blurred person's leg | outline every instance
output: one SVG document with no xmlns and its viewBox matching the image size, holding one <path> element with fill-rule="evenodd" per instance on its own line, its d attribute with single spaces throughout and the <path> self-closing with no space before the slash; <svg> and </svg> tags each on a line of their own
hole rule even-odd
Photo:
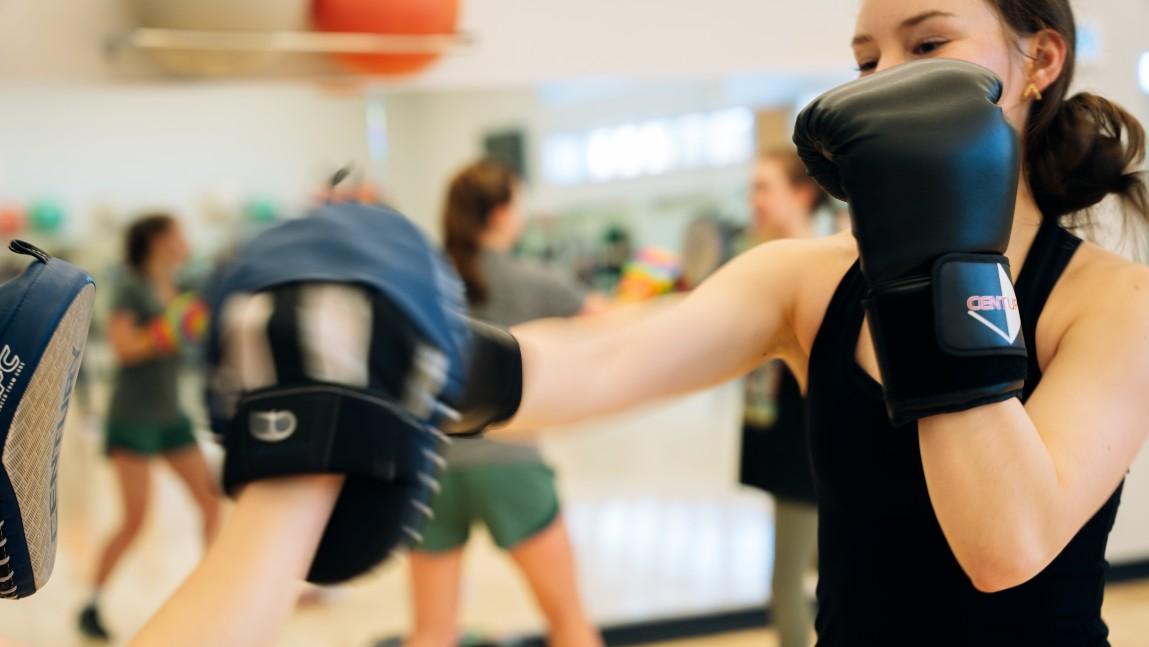
<svg viewBox="0 0 1149 647">
<path fill-rule="evenodd" d="M 556 647 L 589 647 L 602 645 L 601 635 L 586 614 L 580 598 L 572 548 L 563 518 L 559 516 L 546 528 L 512 549 L 510 555 L 522 571 L 548 623 L 549 631 L 549 645 Z"/>
<path fill-rule="evenodd" d="M 562 519 L 553 471 L 541 462 L 515 462 L 474 468 L 469 493 L 482 508 L 482 517 L 497 545 L 508 552 L 525 577 L 540 608 L 547 620 L 549 644 L 555 647 L 587 647 L 601 645 L 601 638 L 584 611 L 580 598 L 573 552 L 565 525 Z"/>
<path fill-rule="evenodd" d="M 452 647 L 457 643 L 458 635 L 457 621 L 459 610 L 460 587 L 463 552 L 462 548 L 443 552 L 411 551 L 409 559 L 414 620 L 414 627 L 406 643 L 406 647 Z"/>
<path fill-rule="evenodd" d="M 98 589 L 105 585 L 114 569 L 126 550 L 139 533 L 145 519 L 151 491 L 149 458 L 143 456 L 121 451 L 113 451 L 110 457 L 118 479 L 121 498 L 121 520 L 116 532 L 110 537 L 106 544 L 96 571 L 95 584 Z"/>
<path fill-rule="evenodd" d="M 92 597 L 87 606 L 81 611 L 80 628 L 89 637 L 106 638 L 107 632 L 99 615 L 99 600 L 100 594 L 123 555 L 137 536 L 144 523 L 151 492 L 149 460 L 146 456 L 126 451 L 114 449 L 110 453 L 110 459 L 117 477 L 121 501 L 121 516 L 119 526 L 106 543 L 100 556 L 94 580 Z"/>
<path fill-rule="evenodd" d="M 414 621 L 412 632 L 406 643 L 408 647 L 452 647 L 458 642 L 458 622 L 461 572 L 464 548 L 469 538 L 470 528 L 475 518 L 471 503 L 474 493 L 469 470 L 458 470 L 448 467 L 439 474 L 440 492 L 430 501 L 433 514 L 422 530 L 422 540 L 418 547 L 410 552 L 410 572 Z"/>
<path fill-rule="evenodd" d="M 780 647 L 809 647 L 813 634 L 813 622 L 811 604 L 804 587 L 804 575 L 814 566 L 817 543 L 817 508 L 812 504 L 780 498 L 775 499 L 775 553 L 772 583 L 772 600 L 771 605 L 773 620 L 780 636 Z"/>
<path fill-rule="evenodd" d="M 195 443 L 173 451 L 166 452 L 163 456 L 168 464 L 185 485 L 200 511 L 203 524 L 204 542 L 205 548 L 215 536 L 218 528 L 220 509 L 220 494 L 209 470 L 202 452 Z"/>
</svg>

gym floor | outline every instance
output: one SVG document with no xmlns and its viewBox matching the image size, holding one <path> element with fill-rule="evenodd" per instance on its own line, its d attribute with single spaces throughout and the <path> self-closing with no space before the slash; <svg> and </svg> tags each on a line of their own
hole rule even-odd
<svg viewBox="0 0 1149 647">
<path fill-rule="evenodd" d="M 730 412 L 738 391 L 728 387 L 575 430 L 558 430 L 545 434 L 542 442 L 558 471 L 566 502 L 566 517 L 578 552 L 583 594 L 592 615 L 603 625 L 750 608 L 765 598 L 770 562 L 770 504 L 764 496 L 731 485 L 738 445 Z M 88 595 L 87 582 L 99 547 L 117 519 L 116 485 L 102 456 L 99 418 L 77 407 L 68 424 L 60 473 L 60 548 L 52 581 L 42 592 L 27 600 L 0 604 L 0 647 L 87 645 L 74 630 L 75 614 Z M 113 578 L 101 601 L 105 619 L 121 645 L 154 611 L 192 567 L 200 552 L 198 520 L 187 496 L 166 469 L 156 469 L 155 492 L 147 526 Z M 320 602 L 300 609 L 282 636 L 283 647 L 368 647 L 383 638 L 402 635 L 408 621 L 405 567 L 401 559 L 350 585 L 324 592 Z M 507 561 L 480 531 L 472 544 L 465 572 L 463 630 L 490 638 L 536 633 L 543 627 L 526 589 Z M 1149 634 L 1149 582 L 1111 586 L 1105 608 L 1115 647 L 1146 645 Z M 668 646 L 759 647 L 777 644 L 771 632 L 765 629 L 663 643 Z M 218 449 L 205 442 L 210 460 L 218 463 Z"/>
</svg>

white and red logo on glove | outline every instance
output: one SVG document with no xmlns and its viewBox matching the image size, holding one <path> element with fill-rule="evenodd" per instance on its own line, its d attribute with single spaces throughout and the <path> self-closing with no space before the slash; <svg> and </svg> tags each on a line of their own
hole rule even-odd
<svg viewBox="0 0 1149 647">
<path fill-rule="evenodd" d="M 1012 345 L 1021 330 L 1021 322 L 1019 309 L 1012 282 L 1004 268 L 998 263 L 997 268 L 1001 295 L 973 295 L 966 299 L 967 314 Z M 986 315 L 999 314 L 993 318 L 998 320 L 997 324 Z"/>
</svg>

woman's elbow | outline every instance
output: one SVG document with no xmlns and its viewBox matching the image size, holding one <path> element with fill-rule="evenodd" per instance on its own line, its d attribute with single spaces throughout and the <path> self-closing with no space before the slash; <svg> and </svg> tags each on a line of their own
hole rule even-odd
<svg viewBox="0 0 1149 647">
<path fill-rule="evenodd" d="M 976 589 L 984 593 L 995 593 L 1021 585 L 1038 575 L 1051 561 L 1047 551 L 1036 544 L 1032 545 L 1016 546 L 986 552 L 960 561 L 962 568 Z"/>
</svg>

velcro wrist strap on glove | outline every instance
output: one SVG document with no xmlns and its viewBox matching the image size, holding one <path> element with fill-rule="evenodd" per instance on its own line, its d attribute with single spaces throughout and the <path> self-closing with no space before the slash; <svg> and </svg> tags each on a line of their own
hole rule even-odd
<svg viewBox="0 0 1149 647">
<path fill-rule="evenodd" d="M 926 416 L 962 410 L 1019 396 L 1026 374 L 1026 349 L 1007 259 L 997 254 L 950 254 L 936 260 L 931 274 L 873 287 L 865 307 L 883 381 L 888 414 L 896 427 Z"/>
<path fill-rule="evenodd" d="M 448 435 L 468 437 L 482 434 L 488 426 L 505 422 L 514 416 L 521 403 L 523 383 L 523 373 L 521 352 L 517 340 L 506 330 L 474 320 L 468 320 L 467 324 L 470 334 L 470 351 L 467 362 L 468 374 L 466 386 L 460 401 L 451 403 L 457 408 L 457 419 L 444 421 L 441 427 Z"/>
<path fill-rule="evenodd" d="M 246 482 L 270 477 L 325 473 L 367 477 L 390 481 L 416 477 L 421 473 L 433 472 L 433 463 L 440 461 L 437 450 L 443 438 L 440 433 L 415 419 L 399 404 L 342 386 L 321 384 L 296 387 L 280 387 L 250 393 L 240 401 L 237 412 L 224 438 L 225 449 L 224 486 L 229 495 Z"/>
</svg>

